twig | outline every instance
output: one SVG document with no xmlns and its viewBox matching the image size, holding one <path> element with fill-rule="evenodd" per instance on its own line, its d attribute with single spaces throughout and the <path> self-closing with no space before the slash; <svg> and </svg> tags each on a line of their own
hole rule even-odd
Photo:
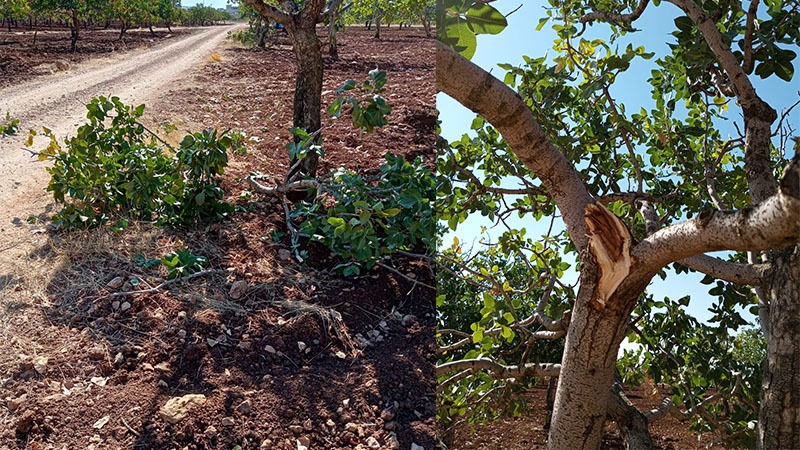
<svg viewBox="0 0 800 450">
<path fill-rule="evenodd" d="M 120 417 L 120 418 L 122 422 L 129 431 L 133 434 L 138 437 L 141 435 L 136 431 L 125 421 L 124 417 Z"/>
<path fill-rule="evenodd" d="M 107 297 L 114 297 L 132 295 L 136 295 L 152 293 L 160 290 L 172 284 L 183 281 L 187 281 L 196 278 L 212 274 L 223 273 L 223 270 L 214 269 L 197 272 L 180 278 L 167 280 L 152 288 L 143 290 L 118 292 L 109 294 Z"/>
<path fill-rule="evenodd" d="M 292 249 L 294 256 L 301 263 L 305 260 L 300 256 L 299 251 L 298 232 L 294 226 L 292 222 L 291 215 L 291 211 L 285 197 L 281 197 L 285 215 L 287 228 L 289 231 L 292 245 Z"/>
<path fill-rule="evenodd" d="M 312 188 L 318 189 L 320 187 L 320 183 L 316 180 L 302 180 L 286 183 L 271 188 L 260 183 L 251 175 L 246 178 L 249 184 L 256 192 L 269 195 L 281 195 L 291 191 L 297 191 Z"/>
<path fill-rule="evenodd" d="M 418 284 L 422 286 L 430 289 L 436 292 L 436 287 L 430 285 L 412 278 L 396 269 L 380 262 L 377 262 L 376 264 L 401 276 L 410 282 L 415 283 L 411 290 Z"/>
<path fill-rule="evenodd" d="M 628 14 L 621 14 L 602 11 L 594 11 L 581 17 L 580 20 L 581 23 L 590 23 L 599 20 L 610 22 L 629 24 L 633 22 L 639 18 L 646 8 L 650 0 L 641 0 L 632 13 Z"/>
</svg>

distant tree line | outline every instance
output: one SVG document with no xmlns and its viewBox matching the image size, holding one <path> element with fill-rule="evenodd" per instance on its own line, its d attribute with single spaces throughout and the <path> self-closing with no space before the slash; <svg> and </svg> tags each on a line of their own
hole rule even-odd
<svg viewBox="0 0 800 450">
<path fill-rule="evenodd" d="M 347 24 L 364 23 L 370 30 L 374 25 L 376 32 L 376 38 L 380 38 L 381 25 L 390 25 L 396 22 L 401 27 L 419 24 L 423 26 L 429 37 L 435 13 L 436 0 L 357 0 L 352 2 L 352 6 L 347 10 L 344 19 Z"/>
<path fill-rule="evenodd" d="M 180 0 L 0 0 L 0 26 L 8 29 L 24 27 L 31 29 L 45 27 L 68 27 L 71 32 L 71 50 L 75 50 L 81 28 L 117 28 L 121 31 L 118 38 L 122 39 L 127 30 L 138 27 L 147 27 L 153 33 L 153 26 L 167 27 L 171 32 L 171 26 L 177 24 L 188 26 L 203 26 L 212 25 L 232 20 L 232 16 L 227 12 L 200 4 L 187 9 L 181 8 Z"/>
</svg>

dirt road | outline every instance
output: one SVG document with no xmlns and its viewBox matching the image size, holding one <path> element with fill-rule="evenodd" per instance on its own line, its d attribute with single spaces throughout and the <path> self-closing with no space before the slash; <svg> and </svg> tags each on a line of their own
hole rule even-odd
<svg viewBox="0 0 800 450">
<path fill-rule="evenodd" d="M 0 115 L 5 116 L 6 111 L 21 121 L 21 132 L 15 136 L 0 138 L 0 277 L 10 274 L 18 264 L 20 258 L 38 238 L 35 230 L 43 225 L 29 225 L 26 220 L 30 216 L 45 216 L 52 212 L 54 205 L 44 189 L 47 183 L 47 174 L 43 165 L 22 149 L 28 130 L 46 126 L 62 139 L 67 135 L 74 133 L 78 125 L 85 121 L 85 105 L 92 97 L 100 95 L 117 96 L 125 103 L 147 103 L 158 95 L 168 83 L 180 77 L 193 66 L 207 61 L 214 48 L 220 45 L 228 32 L 238 25 L 207 28 L 147 50 L 136 51 L 98 60 L 92 60 L 66 71 L 35 79 L 27 83 L 0 90 Z"/>
</svg>

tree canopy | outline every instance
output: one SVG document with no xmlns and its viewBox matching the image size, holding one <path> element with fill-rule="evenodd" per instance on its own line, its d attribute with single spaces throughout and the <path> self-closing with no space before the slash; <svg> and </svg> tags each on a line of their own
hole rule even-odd
<svg viewBox="0 0 800 450">
<path fill-rule="evenodd" d="M 598 448 L 606 414 L 612 416 L 635 449 L 651 446 L 645 425 L 670 409 L 699 416 L 698 429 L 719 431 L 721 438 L 744 445 L 755 442 L 763 449 L 800 446 L 800 422 L 775 414 L 780 399 L 793 398 L 779 408 L 800 410 L 790 369 L 800 358 L 799 349 L 783 340 L 798 338 L 798 268 L 800 264 L 800 165 L 788 112 L 798 103 L 795 91 L 784 105 L 770 105 L 757 94 L 756 83 L 786 84 L 792 77 L 799 40 L 800 8 L 796 2 L 750 2 L 747 8 L 726 2 L 548 2 L 537 27 L 552 26 L 557 36 L 548 55 L 525 55 L 522 66 L 500 65 L 505 72 L 500 79 L 468 61 L 479 44 L 476 35 L 502 33 L 507 24 L 505 14 L 483 2 L 453 0 L 439 3 L 437 88 L 479 114 L 467 136 L 449 143 L 440 138 L 440 190 L 437 210 L 450 229 L 457 230 L 470 216 L 481 214 L 505 230 L 475 257 L 457 242 L 443 254 L 445 273 L 471 281 L 477 291 L 444 290 L 438 301 L 444 311 L 457 311 L 467 298 L 481 306 L 439 332 L 441 397 L 448 421 L 467 411 L 477 399 L 488 399 L 497 387 L 539 377 L 559 376 L 548 448 Z M 701 324 L 685 313 L 690 298 L 657 299 L 645 292 L 653 276 L 676 278 L 686 271 L 700 271 L 718 303 L 712 306 L 712 325 Z M 643 368 L 653 378 L 671 382 L 673 391 L 659 412 L 640 412 L 624 399 L 624 389 L 612 389 L 616 372 Z M 677 12 L 668 52 L 656 55 L 635 40 L 649 31 L 635 29 L 642 14 L 673 16 Z M 742 308 L 750 308 L 759 316 L 759 335 L 767 343 L 763 386 L 759 386 L 761 362 L 741 355 L 743 325 Z M 627 105 L 618 98 L 621 89 L 649 91 L 652 101 L 645 107 Z M 644 345 L 647 354 L 617 359 L 619 345 L 625 336 Z M 626 74 L 634 64 L 649 67 L 635 89 Z M 563 357 L 540 343 L 566 336 Z M 563 277 L 571 267 L 581 275 L 575 284 Z M 525 271 L 525 277 L 509 273 L 510 267 Z M 622 46 L 616 42 L 622 37 L 635 43 Z"/>
</svg>

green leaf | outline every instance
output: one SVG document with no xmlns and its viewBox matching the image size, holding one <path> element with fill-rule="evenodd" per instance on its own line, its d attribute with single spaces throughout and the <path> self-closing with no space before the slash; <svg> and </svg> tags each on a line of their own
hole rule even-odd
<svg viewBox="0 0 800 450">
<path fill-rule="evenodd" d="M 345 220 L 341 218 L 337 217 L 330 217 L 327 219 L 327 223 L 335 227 L 339 227 L 345 225 Z"/>
<path fill-rule="evenodd" d="M 466 22 L 461 21 L 448 25 L 445 29 L 445 36 L 441 41 L 447 45 L 467 59 L 471 59 L 473 57 L 477 47 L 477 41 L 475 33 L 471 27 Z"/>
<path fill-rule="evenodd" d="M 503 31 L 507 25 L 506 17 L 492 6 L 484 3 L 479 3 L 467 11 L 466 16 L 467 21 L 476 34 L 497 34 Z"/>
</svg>

